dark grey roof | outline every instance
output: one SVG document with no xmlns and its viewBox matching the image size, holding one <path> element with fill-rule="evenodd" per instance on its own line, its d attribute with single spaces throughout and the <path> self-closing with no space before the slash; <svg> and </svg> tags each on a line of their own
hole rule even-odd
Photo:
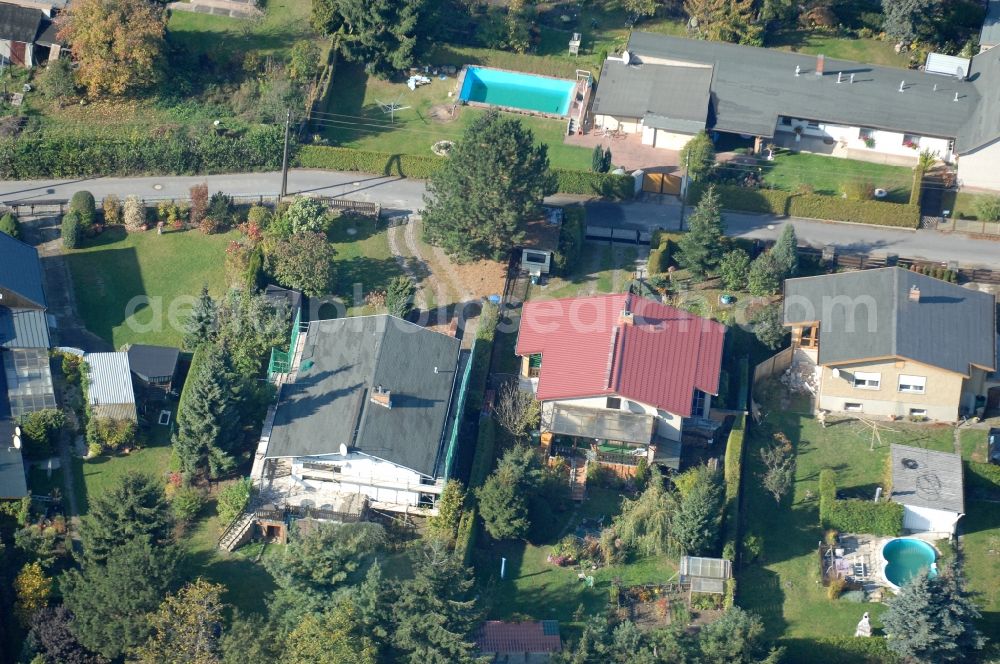
<svg viewBox="0 0 1000 664">
<path fill-rule="evenodd" d="M 272 307 L 278 308 L 287 304 L 293 318 L 296 310 L 300 308 L 302 299 L 302 294 L 298 291 L 291 289 L 286 289 L 270 283 L 265 289 L 263 294 L 265 298 Z"/>
<path fill-rule="evenodd" d="M 17 449 L 12 446 L 14 423 L 6 417 L 0 417 L 0 499 L 14 499 L 21 498 L 28 494 L 21 450 Z"/>
<path fill-rule="evenodd" d="M 442 444 L 460 350 L 459 340 L 386 315 L 379 315 L 310 322 L 296 381 L 283 386 L 267 450 L 267 457 L 290 457 L 338 454 L 341 443 L 353 450 L 435 477 L 443 471 Z M 378 385 L 391 392 L 391 409 L 371 402 L 371 396 Z"/>
<path fill-rule="evenodd" d="M 0 232 L 0 288 L 10 290 L 40 307 L 44 308 L 46 304 L 42 283 L 42 270 L 37 251 L 34 247 L 15 239 L 4 233 Z"/>
<path fill-rule="evenodd" d="M 785 284 L 784 320 L 786 325 L 819 322 L 819 362 L 824 365 L 858 361 L 866 359 L 900 357 L 968 376 L 972 364 L 991 370 L 996 368 L 996 325 L 995 298 L 991 294 L 969 289 L 900 268 L 891 267 L 787 280 Z M 919 303 L 910 299 L 911 286 L 920 289 Z"/>
<path fill-rule="evenodd" d="M 47 21 L 43 23 L 41 33 L 35 38 L 35 43 L 41 46 L 46 46 L 50 47 L 56 44 L 59 44 L 58 35 L 59 29 L 57 24 L 53 21 Z"/>
<path fill-rule="evenodd" d="M 0 305 L 0 346 L 7 348 L 49 348 L 49 338 L 46 314 L 43 310 L 33 309 L 11 309 Z"/>
<path fill-rule="evenodd" d="M 713 66 L 711 86 L 712 111 L 708 116 L 708 126 L 721 131 L 772 136 L 779 115 L 818 121 L 906 132 L 936 137 L 955 138 L 971 116 L 980 98 L 979 86 L 917 71 L 838 60 L 826 59 L 824 76 L 815 76 L 816 56 L 782 51 L 633 31 L 627 47 L 641 65 L 628 71 L 640 72 L 653 62 L 688 63 Z M 669 93 L 673 83 L 668 79 L 661 82 L 665 89 L 663 106 L 656 108 L 639 107 L 630 117 L 641 117 L 646 112 L 667 113 L 677 98 Z M 681 72 L 682 66 L 665 67 L 666 72 Z M 844 72 L 844 82 L 837 84 L 837 72 Z M 855 74 L 855 84 L 847 83 L 850 73 Z M 906 82 L 905 92 L 899 93 L 901 80 Z M 955 91 L 960 91 L 960 101 L 953 101 Z M 800 76 L 795 76 L 795 66 L 800 66 Z M 599 87 L 606 85 L 602 76 Z"/>
<path fill-rule="evenodd" d="M 890 444 L 892 476 L 892 490 L 890 498 L 895 502 L 905 505 L 943 510 L 963 514 L 964 510 L 964 496 L 963 473 L 961 457 L 957 454 L 895 444 Z"/>
<path fill-rule="evenodd" d="M 987 11 L 982 28 L 979 40 L 980 47 L 991 47 L 1000 44 L 1000 0 L 989 0 L 987 6 Z"/>
<path fill-rule="evenodd" d="M 594 95 L 593 114 L 642 118 L 647 118 L 646 125 L 660 129 L 688 133 L 696 133 L 704 128 L 708 114 L 713 71 L 711 66 L 696 67 L 656 64 L 626 65 L 622 60 L 610 58 L 604 62 L 600 82 Z"/>
<path fill-rule="evenodd" d="M 7 3 L 0 3 L 0 39 L 29 43 L 33 43 L 41 25 L 43 16 L 41 10 L 24 7 Z"/>
<path fill-rule="evenodd" d="M 974 56 L 970 66 L 969 81 L 979 98 L 979 102 L 966 122 L 961 128 L 954 149 L 961 155 L 996 141 L 1000 136 L 1000 48 L 994 48 Z"/>
<path fill-rule="evenodd" d="M 173 376 L 177 366 L 179 352 L 178 348 L 138 344 L 133 344 L 127 349 L 128 363 L 131 371 L 144 380 L 169 376 Z"/>
</svg>

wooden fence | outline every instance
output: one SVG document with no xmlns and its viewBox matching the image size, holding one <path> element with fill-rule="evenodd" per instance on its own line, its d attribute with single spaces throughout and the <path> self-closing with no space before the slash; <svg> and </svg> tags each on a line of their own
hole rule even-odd
<svg viewBox="0 0 1000 664">
<path fill-rule="evenodd" d="M 794 349 L 790 347 L 780 351 L 771 357 L 760 363 L 754 368 L 753 383 L 755 384 L 762 379 L 783 372 L 788 369 L 791 365 L 794 354 Z"/>
</svg>

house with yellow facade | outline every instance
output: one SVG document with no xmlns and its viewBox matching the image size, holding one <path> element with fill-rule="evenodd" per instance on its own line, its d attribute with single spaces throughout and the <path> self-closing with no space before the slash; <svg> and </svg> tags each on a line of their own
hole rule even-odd
<svg viewBox="0 0 1000 664">
<path fill-rule="evenodd" d="M 785 282 L 784 323 L 792 331 L 791 359 L 801 376 L 812 365 L 811 386 L 817 410 L 861 414 L 885 417 L 953 421 L 982 412 L 989 398 L 1000 394 L 1000 377 L 997 373 L 996 301 L 993 295 L 896 267 L 791 279 Z"/>
</svg>

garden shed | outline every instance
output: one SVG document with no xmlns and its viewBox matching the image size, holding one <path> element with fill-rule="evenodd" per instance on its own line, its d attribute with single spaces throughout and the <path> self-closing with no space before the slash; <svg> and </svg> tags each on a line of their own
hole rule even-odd
<svg viewBox="0 0 1000 664">
<path fill-rule="evenodd" d="M 89 370 L 87 392 L 89 408 L 95 416 L 137 422 L 137 416 L 134 392 L 128 354 L 124 352 L 87 353 L 84 358 Z"/>
<path fill-rule="evenodd" d="M 935 451 L 892 443 L 890 447 L 892 477 L 891 500 L 904 506 L 903 528 L 912 532 L 927 532 L 954 535 L 958 521 L 964 514 L 964 487 L 962 462 L 959 454 Z"/>
<path fill-rule="evenodd" d="M 164 399 L 172 391 L 178 364 L 179 352 L 178 348 L 140 344 L 133 344 L 127 348 L 127 358 L 130 370 L 137 380 L 146 399 Z"/>
</svg>

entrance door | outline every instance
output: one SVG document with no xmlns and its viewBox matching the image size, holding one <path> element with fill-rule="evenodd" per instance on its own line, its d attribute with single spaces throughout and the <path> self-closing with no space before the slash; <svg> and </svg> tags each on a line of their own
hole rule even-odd
<svg viewBox="0 0 1000 664">
<path fill-rule="evenodd" d="M 15 64 L 24 66 L 25 62 L 26 44 L 22 42 L 12 41 L 10 43 L 10 60 Z"/>
</svg>

